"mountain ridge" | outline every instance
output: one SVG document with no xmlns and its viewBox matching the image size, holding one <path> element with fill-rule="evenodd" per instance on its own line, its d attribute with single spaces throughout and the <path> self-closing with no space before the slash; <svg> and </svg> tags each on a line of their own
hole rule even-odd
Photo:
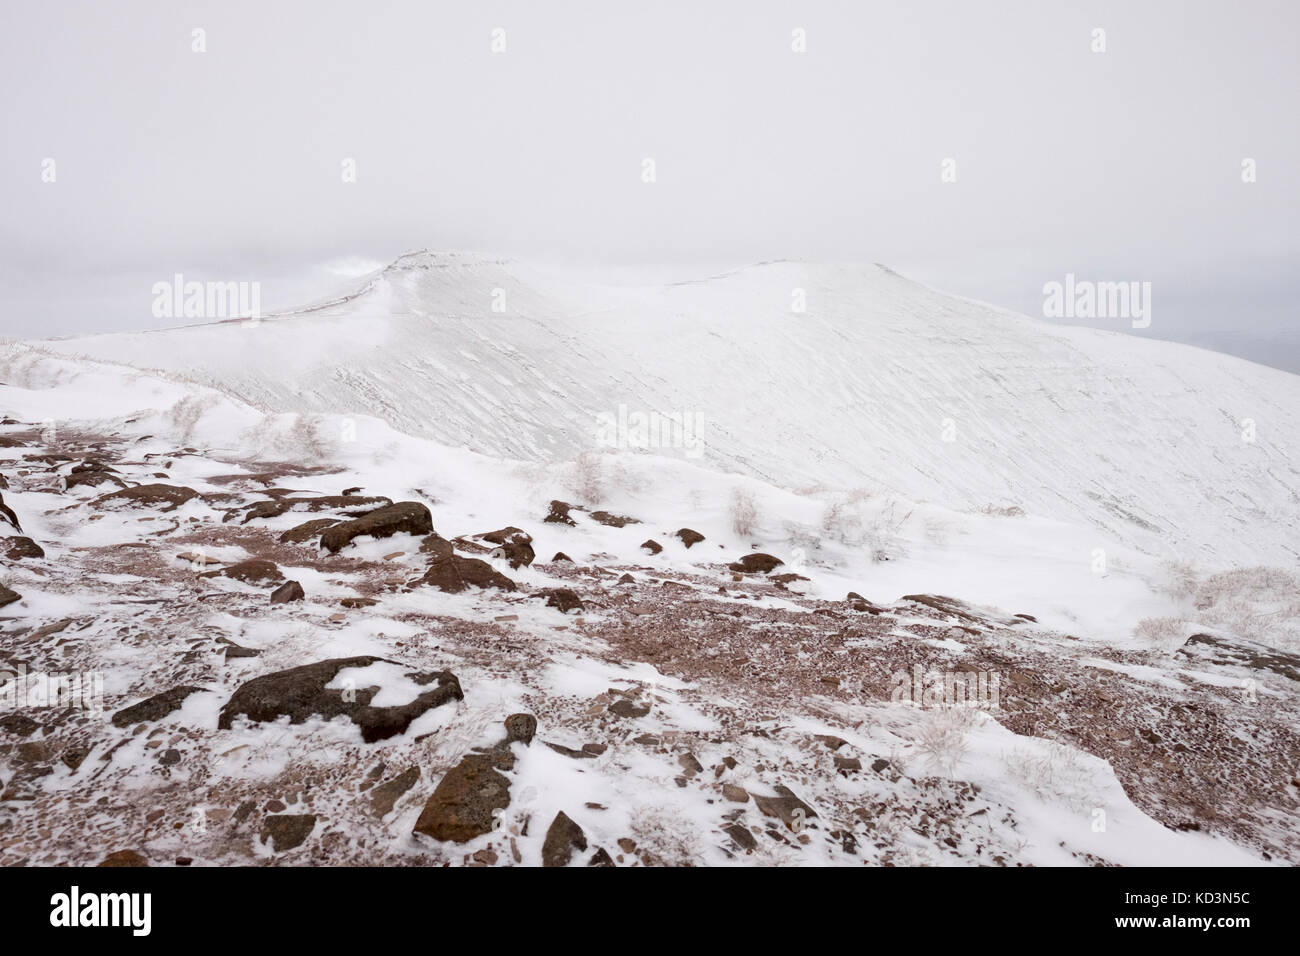
<svg viewBox="0 0 1300 956">
<path fill-rule="evenodd" d="M 1143 550 L 1235 562 L 1297 558 L 1300 471 L 1286 452 L 1300 437 L 1286 410 L 1300 404 L 1300 378 L 1189 346 L 1049 323 L 930 289 L 882 266 L 772 261 L 689 282 L 642 286 L 583 283 L 508 257 L 416 250 L 359 280 L 354 291 L 244 325 L 236 321 L 155 331 L 51 340 L 41 344 L 58 352 L 154 369 L 216 387 L 268 411 L 377 415 L 402 431 L 497 457 L 551 463 L 597 449 L 597 420 L 624 408 L 662 415 L 693 413 L 705 423 L 703 458 L 710 466 L 792 488 L 822 485 L 896 494 L 962 509 L 1017 507 L 1058 519 L 1084 522 Z"/>
</svg>

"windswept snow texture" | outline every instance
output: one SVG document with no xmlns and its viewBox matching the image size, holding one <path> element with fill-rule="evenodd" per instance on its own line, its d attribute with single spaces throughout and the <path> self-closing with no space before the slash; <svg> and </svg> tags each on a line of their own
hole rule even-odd
<svg viewBox="0 0 1300 956">
<path fill-rule="evenodd" d="M 58 350 L 167 372 L 226 391 L 265 410 L 377 415 L 402 431 L 494 456 L 543 462 L 562 461 L 596 445 L 599 417 L 620 409 L 702 417 L 703 464 L 790 488 L 818 485 L 888 492 L 958 510 L 1018 507 L 1033 515 L 1089 526 L 1106 538 L 1167 557 L 1229 565 L 1291 563 L 1297 556 L 1300 476 L 1291 452 L 1300 446 L 1300 378 L 1198 348 L 1101 331 L 1061 327 L 936 292 L 879 266 L 767 263 L 712 278 L 658 287 L 598 287 L 560 280 L 533 267 L 480 255 L 420 252 L 403 256 L 346 297 L 247 326 L 236 321 L 165 331 L 68 339 L 49 344 Z M 807 311 L 793 311 L 802 290 Z"/>
</svg>

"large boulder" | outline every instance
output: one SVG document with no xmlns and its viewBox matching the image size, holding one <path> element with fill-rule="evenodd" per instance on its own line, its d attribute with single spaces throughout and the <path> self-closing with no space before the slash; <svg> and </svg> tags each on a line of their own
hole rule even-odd
<svg viewBox="0 0 1300 956">
<path fill-rule="evenodd" d="M 21 536 L 12 537 L 0 538 L 0 551 L 8 560 L 21 560 L 27 558 L 45 558 L 45 551 L 29 537 Z"/>
<path fill-rule="evenodd" d="M 542 850 L 542 867 L 563 867 L 569 864 L 575 852 L 581 852 L 587 849 L 588 843 L 584 832 L 581 827 L 564 813 L 559 811 L 546 832 Z"/>
<path fill-rule="evenodd" d="M 499 572 L 486 562 L 478 559 L 453 554 L 434 560 L 417 583 L 431 585 L 450 593 L 459 593 L 471 587 L 496 588 L 508 591 L 516 591 L 516 583 Z"/>
<path fill-rule="evenodd" d="M 691 548 L 694 544 L 705 541 L 705 536 L 694 530 L 689 528 L 680 528 L 675 534 L 683 543 L 687 549 Z"/>
<path fill-rule="evenodd" d="M 426 803 L 414 827 L 414 832 L 439 840 L 463 843 L 492 831 L 495 821 L 494 811 L 502 811 L 508 807 L 510 781 L 497 767 L 511 767 L 513 760 L 507 751 L 482 754 L 468 754 L 454 767 L 446 773 Z"/>
<path fill-rule="evenodd" d="M 390 498 L 379 496 L 338 495 L 311 497 L 281 497 L 265 501 L 260 501 L 246 508 L 241 524 L 257 519 L 270 519 L 289 512 L 304 512 L 337 511 L 348 517 L 361 517 L 392 503 Z"/>
<path fill-rule="evenodd" d="M 417 782 L 420 776 L 420 771 L 418 767 L 412 766 L 401 774 L 373 788 L 369 793 L 371 810 L 374 815 L 381 818 L 391 812 L 397 801 L 401 797 Z"/>
<path fill-rule="evenodd" d="M 496 531 L 474 536 L 484 541 L 497 545 L 496 549 L 491 552 L 492 556 L 505 559 L 512 569 L 531 565 L 535 558 L 531 536 L 520 529 L 513 527 L 508 527 Z"/>
<path fill-rule="evenodd" d="M 538 592 L 539 597 L 546 597 L 546 606 L 556 608 L 562 613 L 566 613 L 571 610 L 576 610 L 580 612 L 585 609 L 578 595 L 573 590 L 565 588 L 555 588 Z"/>
<path fill-rule="evenodd" d="M 270 596 L 270 603 L 275 604 L 281 604 L 304 600 L 305 596 L 304 590 L 299 582 L 290 580 L 274 590 Z"/>
<path fill-rule="evenodd" d="M 547 515 L 543 520 L 547 523 L 555 523 L 566 524 L 571 526 L 575 524 L 574 519 L 570 516 L 571 504 L 557 500 L 553 500 L 550 504 L 550 509 Z"/>
<path fill-rule="evenodd" d="M 343 714 L 357 724 L 366 743 L 385 739 L 405 732 L 410 723 L 428 710 L 450 701 L 464 699 L 457 677 L 445 670 L 434 675 L 438 682 L 434 689 L 421 694 L 408 704 L 388 707 L 374 707 L 369 704 L 380 688 L 330 688 L 326 686 L 344 669 L 365 667 L 387 659 L 369 656 L 326 660 L 264 675 L 241 685 L 219 713 L 218 729 L 229 729 L 235 717 L 242 715 L 256 722 L 271 722 L 288 715 L 291 724 L 301 723 L 315 715 L 328 720 Z"/>
<path fill-rule="evenodd" d="M 314 828 L 317 821 L 315 814 L 285 814 L 281 813 L 266 816 L 260 836 L 260 842 L 265 845 L 269 838 L 274 852 L 284 852 L 303 844 Z"/>
<path fill-rule="evenodd" d="M 341 519 L 335 518 L 320 518 L 310 520 L 296 526 L 282 533 L 279 539 L 281 543 L 304 543 L 318 536 L 327 528 L 339 523 Z"/>
<path fill-rule="evenodd" d="M 530 744 L 536 733 L 538 722 L 534 715 L 527 713 L 516 713 L 508 716 L 504 722 L 507 736 L 504 743 L 522 742 L 526 745 Z"/>
<path fill-rule="evenodd" d="M 788 787 L 779 784 L 774 786 L 776 796 L 767 796 L 754 793 L 753 797 L 760 811 L 767 816 L 779 817 L 787 826 L 794 828 L 817 815 L 811 807 L 796 796 Z"/>
<path fill-rule="evenodd" d="M 203 572 L 197 576 L 203 578 L 226 577 L 252 584 L 261 582 L 278 583 L 284 580 L 284 576 L 275 563 L 266 559 L 255 558 L 239 562 L 218 570 Z"/>
<path fill-rule="evenodd" d="M 743 573 L 758 573 L 767 574 L 776 567 L 782 565 L 783 561 L 769 554 L 756 552 L 746 555 L 729 565 L 730 570 Z"/>
<path fill-rule="evenodd" d="M 204 688 L 195 686 L 178 686 L 153 696 L 116 712 L 112 718 L 113 725 L 122 728 L 131 727 L 137 724 L 161 719 L 182 706 L 184 702 L 190 695 L 204 691 Z"/>
<path fill-rule="evenodd" d="M 22 530 L 16 514 L 4 501 L 3 495 L 0 495 L 0 519 L 12 526 L 13 530 L 21 532 Z"/>
<path fill-rule="evenodd" d="M 21 595 L 4 585 L 0 583 L 0 607 L 4 607 L 21 599 Z"/>
<path fill-rule="evenodd" d="M 358 518 L 335 525 L 325 530 L 321 536 L 321 547 L 334 554 L 358 537 L 367 536 L 379 538 L 401 533 L 424 536 L 434 532 L 431 515 L 427 507 L 421 503 L 407 501 L 381 507 Z"/>
<path fill-rule="evenodd" d="M 94 487 L 104 484 L 111 484 L 121 488 L 128 487 L 127 482 L 120 478 L 112 468 L 100 462 L 92 461 L 86 461 L 73 467 L 65 480 L 65 490 L 70 490 L 76 487 Z"/>
<path fill-rule="evenodd" d="M 432 555 L 436 558 L 442 558 L 454 554 L 454 544 L 436 533 L 426 535 L 419 548 L 420 553 Z"/>
<path fill-rule="evenodd" d="M 199 493 L 188 487 L 154 483 L 124 488 L 93 499 L 90 504 L 97 507 L 112 507 L 122 505 L 130 507 L 159 507 L 164 511 L 172 511 L 189 501 L 199 497 Z"/>
<path fill-rule="evenodd" d="M 589 515 L 593 520 L 601 524 L 617 528 L 622 528 L 630 524 L 637 524 L 642 523 L 637 519 L 627 516 L 613 514 L 605 511 L 594 511 Z"/>
</svg>

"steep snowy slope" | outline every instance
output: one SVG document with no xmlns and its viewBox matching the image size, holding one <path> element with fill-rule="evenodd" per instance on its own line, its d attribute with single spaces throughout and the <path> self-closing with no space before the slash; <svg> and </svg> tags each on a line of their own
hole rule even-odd
<svg viewBox="0 0 1300 956">
<path fill-rule="evenodd" d="M 795 488 L 820 485 L 891 493 L 960 510 L 1018 507 L 1035 515 L 1093 527 L 1107 539 L 1171 557 L 1215 563 L 1292 563 L 1300 540 L 1300 470 L 1292 454 L 1300 445 L 1300 378 L 1211 352 L 1114 333 L 1060 327 L 933 291 L 878 266 L 768 263 L 704 280 L 657 287 L 600 287 L 565 281 L 518 263 L 473 254 L 426 253 L 405 255 L 344 298 L 247 326 L 235 321 L 168 331 L 79 338 L 47 343 L 62 352 L 157 369 L 219 388 L 264 409 L 380 416 L 402 431 L 492 455 L 544 462 L 565 460 L 598 445 L 600 417 L 637 412 L 699 416 L 704 465 Z"/>
</svg>

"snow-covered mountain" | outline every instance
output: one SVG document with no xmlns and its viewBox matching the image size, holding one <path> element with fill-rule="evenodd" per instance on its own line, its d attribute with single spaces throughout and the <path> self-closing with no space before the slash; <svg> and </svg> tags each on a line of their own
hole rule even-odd
<svg viewBox="0 0 1300 956">
<path fill-rule="evenodd" d="M 598 456 L 593 471 L 494 459 L 400 433 L 378 418 L 346 418 L 269 414 L 204 387 L 17 344 L 0 353 L 0 864 L 718 865 L 1249 865 L 1300 861 L 1296 635 L 1263 644 L 1261 623 L 1300 620 L 1300 579 L 1274 569 L 1192 582 L 1180 601 L 1145 590 L 1139 556 L 1114 549 L 1108 574 L 1068 573 L 1095 532 L 1031 515 L 966 515 L 916 503 L 873 538 L 890 498 L 797 493 L 683 459 L 626 453 Z M 738 530 L 726 502 L 738 490 L 756 503 L 751 526 Z M 1179 615 L 1149 620 L 1133 634 L 1133 614 Z"/>
<path fill-rule="evenodd" d="M 378 416 L 404 432 L 499 457 L 554 463 L 600 445 L 602 424 L 640 412 L 697 422 L 702 465 L 795 489 L 815 486 L 889 493 L 962 511 L 1018 508 L 1030 514 L 1093 528 L 1103 538 L 1155 554 L 1217 565 L 1294 563 L 1300 538 L 1299 377 L 1209 351 L 1122 334 L 1058 326 L 934 291 L 878 266 L 771 262 L 696 281 L 656 286 L 596 286 L 516 262 L 474 254 L 419 252 L 403 256 L 345 296 L 251 324 L 229 321 L 169 330 L 72 338 L 43 344 L 60 352 L 153 369 L 217 388 L 265 410 Z"/>
</svg>

